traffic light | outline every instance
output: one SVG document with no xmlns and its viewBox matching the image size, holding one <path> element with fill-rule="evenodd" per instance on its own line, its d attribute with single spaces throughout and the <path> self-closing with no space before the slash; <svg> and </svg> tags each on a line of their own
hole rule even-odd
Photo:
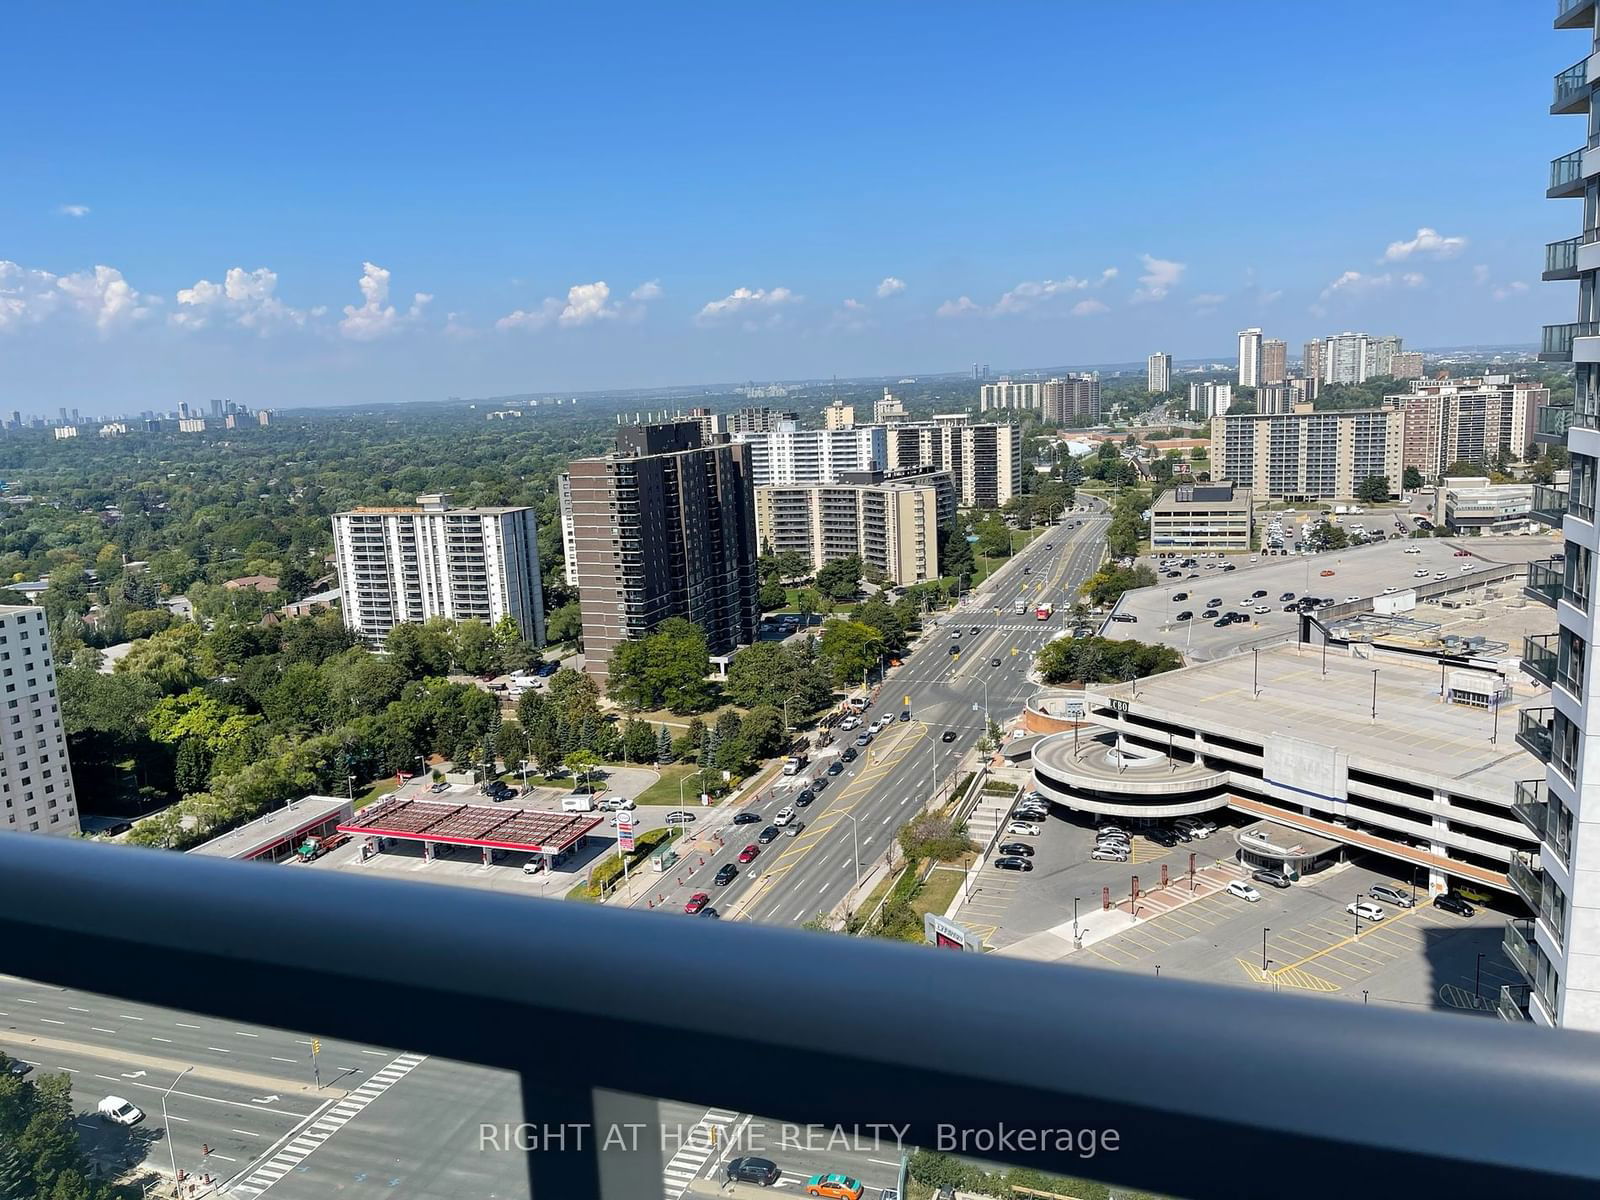
<svg viewBox="0 0 1600 1200">
<path fill-rule="evenodd" d="M 903 704 L 908 707 L 910 706 L 910 698 L 908 694 L 903 697 Z"/>
<path fill-rule="evenodd" d="M 320 1039 L 313 1038 L 311 1044 L 312 1052 L 314 1056 L 320 1053 L 321 1044 Z"/>
</svg>

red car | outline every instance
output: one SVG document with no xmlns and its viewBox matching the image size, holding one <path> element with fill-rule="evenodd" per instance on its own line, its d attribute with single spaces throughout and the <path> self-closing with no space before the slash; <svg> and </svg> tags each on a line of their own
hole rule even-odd
<svg viewBox="0 0 1600 1200">
<path fill-rule="evenodd" d="M 756 844 L 749 844 L 738 854 L 738 862 L 746 864 L 752 862 L 760 853 L 760 847 Z"/>
<path fill-rule="evenodd" d="M 688 914 L 697 914 L 709 903 L 709 895 L 704 892 L 697 892 L 691 896 L 684 906 L 684 912 Z"/>
<path fill-rule="evenodd" d="M 1461 549 L 1454 552 L 1454 557 L 1472 557 L 1472 551 Z"/>
</svg>

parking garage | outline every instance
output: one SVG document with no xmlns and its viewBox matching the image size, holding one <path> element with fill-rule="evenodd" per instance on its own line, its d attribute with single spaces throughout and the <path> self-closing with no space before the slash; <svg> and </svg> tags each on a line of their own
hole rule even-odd
<svg viewBox="0 0 1600 1200">
<path fill-rule="evenodd" d="M 363 860 L 397 842 L 420 845 L 425 862 L 433 860 L 443 848 L 466 847 L 478 849 L 484 866 L 497 861 L 506 851 L 531 855 L 547 870 L 562 863 L 584 843 L 591 830 L 602 823 L 602 817 L 530 809 L 494 807 L 405 798 L 391 798 L 360 812 L 338 827 L 341 833 L 367 838 L 360 853 Z"/>
</svg>

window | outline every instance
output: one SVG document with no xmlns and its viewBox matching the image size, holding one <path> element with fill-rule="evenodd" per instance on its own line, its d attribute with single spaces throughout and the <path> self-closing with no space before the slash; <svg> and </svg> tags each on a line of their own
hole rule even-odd
<svg viewBox="0 0 1600 1200">
<path fill-rule="evenodd" d="M 1552 727 L 1551 764 L 1568 782 L 1576 784 L 1576 766 L 1579 754 L 1581 734 L 1578 726 L 1570 720 L 1558 708 L 1555 712 Z"/>
<path fill-rule="evenodd" d="M 1568 513 L 1586 521 L 1593 522 L 1597 475 L 1600 463 L 1594 456 L 1572 454 L 1570 464 L 1571 472 L 1569 488 Z"/>
<path fill-rule="evenodd" d="M 1555 682 L 1577 698 L 1583 697 L 1587 648 L 1585 639 L 1570 628 L 1563 626 L 1560 631 L 1556 677 Z"/>
</svg>

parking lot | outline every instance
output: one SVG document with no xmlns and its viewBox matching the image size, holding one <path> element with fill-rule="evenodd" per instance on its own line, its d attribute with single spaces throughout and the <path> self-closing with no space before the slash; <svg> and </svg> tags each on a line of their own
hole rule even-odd
<svg viewBox="0 0 1600 1200">
<path fill-rule="evenodd" d="M 1106 627 L 1107 635 L 1164 643 L 1181 651 L 1189 661 L 1205 661 L 1296 635 L 1298 614 L 1283 611 L 1285 595 L 1312 595 L 1341 603 L 1352 598 L 1363 600 L 1420 583 L 1417 572 L 1426 571 L 1430 582 L 1441 573 L 1447 578 L 1471 574 L 1462 568 L 1525 562 L 1554 553 L 1559 543 L 1547 538 L 1420 538 L 1393 541 L 1315 555 L 1280 557 L 1236 556 L 1225 561 L 1237 569 L 1227 571 L 1221 558 L 1199 558 L 1175 580 L 1163 573 L 1159 585 L 1128 592 L 1122 597 Z M 1247 612 L 1249 620 L 1220 628 L 1202 614 L 1211 610 Z M 1186 621 L 1175 619 L 1185 610 L 1193 615 Z M 1114 619 L 1131 614 L 1133 622 Z"/>
<path fill-rule="evenodd" d="M 1156 914 L 1066 955 L 1062 962 L 1233 985 L 1295 990 L 1364 1002 L 1491 1013 L 1501 984 L 1521 981 L 1501 946 L 1505 923 L 1518 905 L 1510 897 L 1476 905 L 1474 916 L 1462 917 L 1432 907 L 1423 890 L 1414 909 L 1374 900 L 1386 914 L 1380 922 L 1359 921 L 1345 909 L 1379 883 L 1410 896 L 1413 886 L 1377 857 L 1360 856 L 1304 878 L 1285 890 L 1252 882 L 1261 899 L 1253 902 L 1220 891 Z M 1232 817 L 1212 814 L 1221 829 L 1209 837 L 1167 849 L 1136 834 L 1128 863 L 1090 861 L 1096 833 L 1088 817 L 1051 816 L 1034 839 L 1033 872 L 996 871 L 990 860 L 975 877 L 957 919 L 995 948 L 1005 948 L 1032 934 L 1070 927 L 1075 908 L 1084 919 L 1099 911 L 1106 891 L 1114 905 L 1128 896 L 1135 875 L 1144 894 L 1160 886 L 1163 865 L 1174 889 L 1183 890 L 1193 854 L 1196 871 L 1235 857 Z"/>
</svg>

